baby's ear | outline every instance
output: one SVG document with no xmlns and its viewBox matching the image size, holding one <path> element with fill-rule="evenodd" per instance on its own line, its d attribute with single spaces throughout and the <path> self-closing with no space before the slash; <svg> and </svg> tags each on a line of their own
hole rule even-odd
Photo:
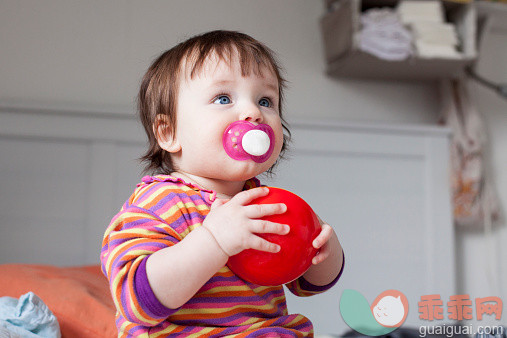
<svg viewBox="0 0 507 338">
<path fill-rule="evenodd" d="M 161 114 L 157 114 L 155 120 L 153 127 L 153 131 L 159 145 L 163 149 L 171 153 L 175 153 L 181 150 L 181 146 L 178 141 L 172 130 L 168 116 Z"/>
</svg>

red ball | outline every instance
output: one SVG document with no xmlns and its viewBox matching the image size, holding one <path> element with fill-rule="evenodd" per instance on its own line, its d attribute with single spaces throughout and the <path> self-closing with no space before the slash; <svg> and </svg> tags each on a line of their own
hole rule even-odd
<svg viewBox="0 0 507 338">
<path fill-rule="evenodd" d="M 298 196 L 284 189 L 269 187 L 269 195 L 255 199 L 249 204 L 266 204 L 285 203 L 288 210 L 282 214 L 267 216 L 261 219 L 279 223 L 290 225 L 290 231 L 287 235 L 269 234 L 257 234 L 270 242 L 281 245 L 281 250 L 276 253 L 271 253 L 250 249 L 245 250 L 229 258 L 227 265 L 236 275 L 245 280 L 252 283 L 265 286 L 279 285 L 287 283 L 299 277 L 311 266 L 311 262 L 318 250 L 311 245 L 321 230 L 320 222 L 310 206 Z"/>
</svg>

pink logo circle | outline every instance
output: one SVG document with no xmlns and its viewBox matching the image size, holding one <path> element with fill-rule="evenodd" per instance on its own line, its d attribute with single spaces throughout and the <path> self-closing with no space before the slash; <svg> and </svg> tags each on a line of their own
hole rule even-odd
<svg viewBox="0 0 507 338">
<path fill-rule="evenodd" d="M 381 325 L 385 327 L 398 327 L 402 325 L 406 318 L 408 313 L 408 301 L 405 295 L 401 292 L 397 290 L 386 290 L 377 296 L 371 306 L 372 313 L 376 321 Z"/>
</svg>

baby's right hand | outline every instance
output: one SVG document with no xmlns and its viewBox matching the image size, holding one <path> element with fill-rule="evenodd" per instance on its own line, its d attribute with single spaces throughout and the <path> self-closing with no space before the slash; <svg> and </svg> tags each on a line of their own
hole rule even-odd
<svg viewBox="0 0 507 338">
<path fill-rule="evenodd" d="M 288 225 L 276 223 L 259 219 L 265 216 L 284 213 L 287 209 L 286 205 L 282 203 L 274 204 L 259 204 L 247 205 L 253 200 L 260 197 L 265 196 L 269 193 L 269 189 L 265 187 L 260 187 L 240 192 L 229 200 L 216 199 L 213 203 L 210 211 L 202 225 L 207 228 L 212 234 L 224 252 L 230 257 L 246 249 L 254 249 L 274 253 L 280 251 L 280 246 L 270 242 L 256 235 L 260 233 L 271 233 L 283 235 L 288 233 L 290 229 Z"/>
</svg>

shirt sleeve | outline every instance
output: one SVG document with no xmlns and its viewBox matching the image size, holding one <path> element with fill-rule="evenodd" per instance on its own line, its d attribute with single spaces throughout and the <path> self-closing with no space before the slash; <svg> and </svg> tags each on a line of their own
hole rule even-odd
<svg viewBox="0 0 507 338">
<path fill-rule="evenodd" d="M 104 236 L 101 255 L 102 270 L 109 280 L 111 293 L 116 307 L 123 317 L 130 322 L 147 326 L 154 326 L 160 323 L 171 314 L 178 310 L 165 307 L 155 296 L 149 284 L 146 272 L 146 262 L 149 256 L 159 250 L 174 245 L 181 240 L 180 235 L 155 213 L 137 206 L 125 206 L 112 220 Z M 175 213 L 180 212 L 179 208 L 173 208 Z"/>
<path fill-rule="evenodd" d="M 342 275 L 345 263 L 345 259 L 343 249 L 342 252 L 342 265 L 340 270 L 336 278 L 328 284 L 323 286 L 318 286 L 313 284 L 308 281 L 302 276 L 295 280 L 284 285 L 290 290 L 289 291 L 295 295 L 302 297 L 306 297 L 325 292 L 335 285 Z"/>
</svg>

